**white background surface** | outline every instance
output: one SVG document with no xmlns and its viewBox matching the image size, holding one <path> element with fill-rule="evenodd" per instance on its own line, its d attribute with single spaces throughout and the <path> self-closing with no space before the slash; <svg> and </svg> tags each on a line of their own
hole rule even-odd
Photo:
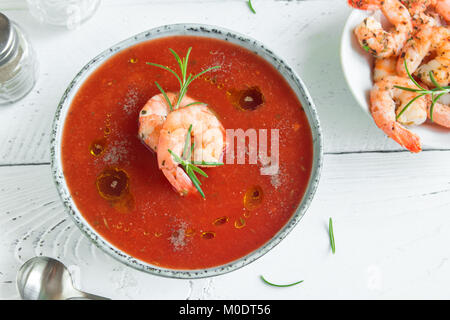
<svg viewBox="0 0 450 320">
<path fill-rule="evenodd" d="M 29 258 L 41 254 L 58 258 L 72 267 L 78 286 L 83 290 L 117 299 L 241 299 L 450 298 L 450 146 L 441 150 L 425 150 L 416 156 L 406 152 L 384 136 L 356 103 L 346 87 L 339 61 L 339 44 L 342 27 L 350 11 L 344 0 L 309 0 L 301 1 L 253 0 L 257 14 L 252 14 L 243 0 L 104 0 L 95 16 L 76 30 L 71 31 L 39 24 L 29 15 L 23 0 L 0 0 L 0 9 L 25 29 L 39 54 L 40 78 L 34 90 L 24 99 L 16 104 L 0 108 L 0 299 L 19 299 L 15 284 L 15 275 L 19 265 Z M 160 278 L 131 269 L 117 262 L 92 245 L 80 232 L 65 213 L 53 183 L 50 170 L 49 142 L 53 115 L 61 95 L 72 78 L 92 57 L 117 42 L 147 29 L 167 23 L 193 22 L 219 25 L 248 35 L 265 43 L 294 67 L 308 87 L 317 107 L 324 132 L 325 156 L 321 182 L 316 196 L 309 210 L 298 226 L 274 249 L 257 261 L 241 269 L 225 275 L 201 280 L 179 280 Z M 258 277 L 262 274 L 273 282 L 286 283 L 304 279 L 304 284 L 289 288 L 273 288 L 262 283 Z M 333 217 L 336 242 L 336 255 L 330 253 L 327 225 L 329 216 Z"/>
</svg>

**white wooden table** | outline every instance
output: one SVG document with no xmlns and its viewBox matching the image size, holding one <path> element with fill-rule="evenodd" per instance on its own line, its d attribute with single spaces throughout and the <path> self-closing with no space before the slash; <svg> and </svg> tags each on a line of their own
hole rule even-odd
<svg viewBox="0 0 450 320">
<path fill-rule="evenodd" d="M 95 16 L 76 30 L 70 31 L 39 24 L 29 14 L 23 0 L 0 0 L 0 9 L 25 29 L 38 52 L 40 63 L 40 78 L 34 90 L 24 99 L 16 104 L 0 108 L 0 299 L 19 299 L 15 284 L 15 275 L 20 263 L 39 254 L 55 257 L 70 265 L 79 286 L 83 290 L 117 299 L 281 299 L 400 298 L 450 298 L 450 144 L 442 150 L 425 150 L 416 156 L 404 151 L 383 135 L 357 105 L 347 88 L 340 68 L 339 45 L 341 29 L 350 11 L 344 0 L 309 0 L 303 1 L 253 0 L 257 14 L 252 14 L 243 0 L 104 0 Z M 49 142 L 53 115 L 61 95 L 76 72 L 97 53 L 117 42 L 149 28 L 177 22 L 194 22 L 218 25 L 244 33 L 267 44 L 295 68 L 307 85 L 317 106 L 324 133 L 325 153 L 324 168 L 318 192 L 306 216 L 281 244 L 257 261 L 241 269 L 219 277 L 197 280 L 173 280 L 145 274 L 120 264 L 92 245 L 80 232 L 65 212 L 55 189 L 50 171 Z M 274 282 L 282 283 L 305 279 L 304 284 L 289 288 L 275 288 L 264 285 L 258 277 L 262 274 Z M 336 242 L 336 255 L 331 255 L 327 229 L 328 217 L 333 217 Z"/>
</svg>

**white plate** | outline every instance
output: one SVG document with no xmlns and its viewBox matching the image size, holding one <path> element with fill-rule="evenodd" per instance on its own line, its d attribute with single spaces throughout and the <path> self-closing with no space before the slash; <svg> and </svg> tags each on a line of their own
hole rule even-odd
<svg viewBox="0 0 450 320">
<path fill-rule="evenodd" d="M 373 14 L 374 12 L 358 10 L 353 10 L 345 24 L 341 40 L 341 63 L 346 80 L 351 92 L 362 109 L 370 116 L 369 107 L 369 93 L 373 85 L 372 78 L 372 72 L 373 58 L 360 47 L 353 33 L 354 28 L 365 18 Z M 420 136 L 423 147 L 441 149 L 450 148 L 450 130 L 428 122 L 419 126 L 411 126 L 409 129 Z"/>
</svg>

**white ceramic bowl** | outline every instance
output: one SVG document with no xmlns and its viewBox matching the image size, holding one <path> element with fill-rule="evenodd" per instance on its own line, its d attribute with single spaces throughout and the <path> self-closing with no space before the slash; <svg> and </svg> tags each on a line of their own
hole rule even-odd
<svg viewBox="0 0 450 320">
<path fill-rule="evenodd" d="M 291 231 L 304 215 L 315 193 L 319 180 L 323 156 L 322 135 L 318 117 L 314 104 L 304 84 L 295 72 L 286 63 L 263 44 L 246 36 L 226 29 L 213 26 L 194 24 L 176 24 L 155 28 L 136 35 L 113 46 L 92 59 L 75 77 L 64 94 L 56 111 L 51 142 L 52 171 L 57 188 L 66 209 L 77 225 L 93 243 L 119 261 L 139 270 L 162 276 L 187 279 L 214 276 L 235 270 L 248 264 L 265 254 L 275 246 Z M 220 266 L 205 269 L 185 270 L 178 270 L 159 267 L 140 260 L 119 249 L 105 239 L 86 221 L 73 200 L 66 182 L 62 166 L 61 147 L 62 135 L 66 117 L 73 99 L 80 87 L 98 67 L 115 54 L 120 51 L 145 41 L 173 35 L 189 35 L 219 39 L 231 42 L 254 52 L 262 57 L 280 72 L 296 94 L 306 113 L 312 134 L 313 142 L 313 165 L 309 182 L 303 198 L 296 211 L 287 223 L 272 238 L 259 248 L 245 256 Z"/>
<path fill-rule="evenodd" d="M 373 14 L 374 12 L 358 10 L 353 10 L 346 22 L 343 31 L 341 41 L 341 61 L 342 69 L 350 90 L 361 108 L 370 116 L 369 109 L 369 93 L 373 85 L 372 78 L 372 70 L 373 60 L 372 56 L 363 50 L 359 45 L 353 33 L 354 28 L 365 18 Z M 450 130 L 428 122 L 420 126 L 412 126 L 408 128 L 417 134 L 421 137 L 423 147 L 435 149 L 442 149 L 450 147 Z"/>
</svg>

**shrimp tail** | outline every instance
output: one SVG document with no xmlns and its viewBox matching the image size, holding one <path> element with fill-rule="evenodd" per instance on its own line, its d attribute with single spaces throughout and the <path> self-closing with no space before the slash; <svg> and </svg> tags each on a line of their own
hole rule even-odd
<svg viewBox="0 0 450 320">
<path fill-rule="evenodd" d="M 401 123 L 394 122 L 393 125 L 390 137 L 395 141 L 410 151 L 414 153 L 418 153 L 422 151 L 420 137 L 410 131 L 400 124 Z"/>
<path fill-rule="evenodd" d="M 374 118 L 376 125 L 389 137 L 405 148 L 414 153 L 418 153 L 422 150 L 421 145 L 420 137 L 413 133 L 398 122 L 392 121 L 385 122 L 379 120 L 375 112 L 371 111 Z"/>
<path fill-rule="evenodd" d="M 174 170 L 168 170 L 162 167 L 161 169 L 169 182 L 172 186 L 175 191 L 182 196 L 192 195 L 201 196 L 197 190 L 192 183 L 192 182 L 188 176 L 181 167 L 178 167 Z"/>
</svg>

